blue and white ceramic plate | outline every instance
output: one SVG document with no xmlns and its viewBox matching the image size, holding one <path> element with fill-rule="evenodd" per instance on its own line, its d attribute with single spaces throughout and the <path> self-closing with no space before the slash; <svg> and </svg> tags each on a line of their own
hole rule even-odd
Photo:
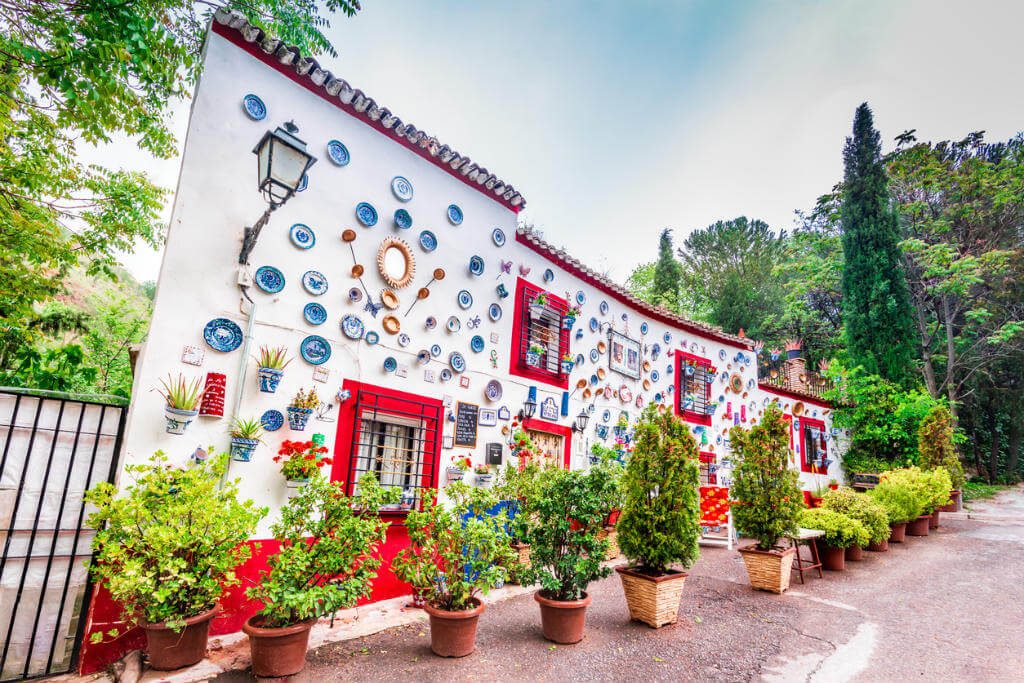
<svg viewBox="0 0 1024 683">
<path fill-rule="evenodd" d="M 489 401 L 499 401 L 503 393 L 503 389 L 500 381 L 492 379 L 487 384 L 485 387 L 485 395 Z"/>
<path fill-rule="evenodd" d="M 419 236 L 419 242 L 422 249 L 427 252 L 432 252 L 437 248 L 438 244 L 437 238 L 433 232 L 428 230 L 423 230 Z"/>
<path fill-rule="evenodd" d="M 435 344 L 431 346 L 430 351 L 431 356 L 436 358 L 440 356 L 442 351 L 440 345 Z"/>
<path fill-rule="evenodd" d="M 431 352 L 425 349 L 421 349 L 421 350 L 417 352 L 417 362 L 421 365 L 425 365 L 429 363 L 431 358 Z"/>
<path fill-rule="evenodd" d="M 599 351 L 595 348 L 590 351 L 589 356 L 592 363 L 597 363 L 600 357 Z"/>
<path fill-rule="evenodd" d="M 642 322 L 640 326 L 640 331 L 642 335 L 646 335 L 649 331 L 649 327 L 647 322 Z"/>
<path fill-rule="evenodd" d="M 400 333 L 397 338 L 398 343 L 400 347 L 404 348 L 408 346 L 411 341 L 411 339 L 407 333 Z"/>
<path fill-rule="evenodd" d="M 599 324 L 598 320 L 594 317 L 592 317 L 589 322 L 589 328 L 591 332 L 596 332 L 599 328 Z"/>
<path fill-rule="evenodd" d="M 280 429 L 284 422 L 284 416 L 280 411 L 273 409 L 264 412 L 260 419 L 262 427 L 265 431 L 272 432 Z"/>
<path fill-rule="evenodd" d="M 455 316 L 450 316 L 447 320 L 446 324 L 446 328 L 448 332 L 453 333 L 457 333 L 461 328 L 461 322 L 459 318 Z"/>
<path fill-rule="evenodd" d="M 328 156 L 333 163 L 338 166 L 346 166 L 351 160 L 350 154 L 346 146 L 341 142 L 337 140 L 330 140 L 327 145 L 327 152 Z"/>
<path fill-rule="evenodd" d="M 601 301 L 599 305 L 599 311 L 601 315 L 607 315 L 609 309 L 609 305 L 607 301 Z"/>
<path fill-rule="evenodd" d="M 549 268 L 545 270 L 543 275 L 543 279 L 545 283 L 549 283 L 553 282 L 555 276 L 553 270 Z"/>
<path fill-rule="evenodd" d="M 395 358 L 390 356 L 386 357 L 383 363 L 384 370 L 387 372 L 394 372 L 397 368 L 397 362 Z"/>
<path fill-rule="evenodd" d="M 372 227 L 378 222 L 378 215 L 376 209 L 370 204 L 366 202 L 360 202 L 355 209 L 356 217 L 365 227 Z"/>
<path fill-rule="evenodd" d="M 363 296 L 363 292 L 361 288 L 357 287 L 351 287 L 348 293 L 348 297 L 351 303 L 358 303 L 362 300 Z"/>
<path fill-rule="evenodd" d="M 204 338 L 208 345 L 216 351 L 225 352 L 233 351 L 241 345 L 243 338 L 242 330 L 236 323 L 226 318 L 216 318 L 207 323 L 203 331 Z"/>
<path fill-rule="evenodd" d="M 450 353 L 449 360 L 449 364 L 452 370 L 456 373 L 462 373 L 466 368 L 466 363 L 465 359 L 461 353 L 457 351 Z"/>
<path fill-rule="evenodd" d="M 310 270 L 303 274 L 302 279 L 303 288 L 310 294 L 316 296 L 326 293 L 328 289 L 328 283 L 326 277 L 318 271 Z"/>
<path fill-rule="evenodd" d="M 435 329 L 437 322 L 436 317 L 432 316 L 428 316 L 425 320 L 425 327 L 427 330 L 431 330 Z"/>
<path fill-rule="evenodd" d="M 496 303 L 491 303 L 488 309 L 488 315 L 491 320 L 495 322 L 501 319 L 502 315 L 502 309 L 500 305 Z"/>
<path fill-rule="evenodd" d="M 397 209 L 394 214 L 394 223 L 397 228 L 402 229 L 408 229 L 412 227 L 413 221 L 410 213 L 404 209 Z"/>
<path fill-rule="evenodd" d="M 457 296 L 457 300 L 459 307 L 465 310 L 471 307 L 473 302 L 473 298 L 471 294 L 468 290 L 463 289 L 459 291 Z"/>
<path fill-rule="evenodd" d="M 254 94 L 251 93 L 244 96 L 242 103 L 243 108 L 246 113 L 252 120 L 257 121 L 263 120 L 267 114 L 266 106 L 260 98 Z"/>
<path fill-rule="evenodd" d="M 672 375 L 674 370 L 674 365 L 670 364 L 666 366 L 666 373 L 670 376 Z"/>
<path fill-rule="evenodd" d="M 394 195 L 400 202 L 408 202 L 413 198 L 414 192 L 413 186 L 409 180 L 402 176 L 395 176 L 391 182 L 391 188 Z"/>
<path fill-rule="evenodd" d="M 361 339 L 365 330 L 364 324 L 358 316 L 348 314 L 343 317 L 340 324 L 341 330 L 346 337 L 355 340 Z"/>
<path fill-rule="evenodd" d="M 582 306 L 586 301 L 586 294 L 581 290 L 576 292 L 576 301 L 579 306 Z"/>
<path fill-rule="evenodd" d="M 255 283 L 262 291 L 269 293 L 278 293 L 282 291 L 285 285 L 285 279 L 282 272 L 276 268 L 271 266 L 262 266 L 256 270 L 254 277 Z"/>
<path fill-rule="evenodd" d="M 722 361 L 726 360 L 727 354 L 725 350 L 721 349 L 719 352 L 719 357 Z"/>
<path fill-rule="evenodd" d="M 492 232 L 492 240 L 495 245 L 502 248 L 506 242 L 506 237 L 504 232 L 499 228 L 494 228 Z"/>
<path fill-rule="evenodd" d="M 452 371 L 448 368 L 442 368 L 439 374 L 441 381 L 446 382 L 451 380 L 453 376 Z"/>
<path fill-rule="evenodd" d="M 471 274 L 475 276 L 479 276 L 483 274 L 485 266 L 483 258 L 477 255 L 475 255 L 470 258 L 468 267 Z"/>
<path fill-rule="evenodd" d="M 660 377 L 660 373 L 656 370 L 652 370 L 650 377 L 653 382 L 655 382 L 659 381 Z"/>
<path fill-rule="evenodd" d="M 318 335 L 310 335 L 303 340 L 300 346 L 300 354 L 305 361 L 313 365 L 320 365 L 326 362 L 331 357 L 331 347 L 329 342 L 324 338 Z"/>
<path fill-rule="evenodd" d="M 582 328 L 578 328 L 576 329 L 575 338 L 577 340 L 582 340 L 584 337 L 584 332 Z"/>
<path fill-rule="evenodd" d="M 652 359 L 656 361 L 661 352 L 661 348 L 660 344 L 656 343 L 652 345 L 651 350 Z"/>
<path fill-rule="evenodd" d="M 663 334 L 663 340 L 666 345 L 671 344 L 672 337 L 671 333 L 667 332 Z"/>
<path fill-rule="evenodd" d="M 315 232 L 305 224 L 297 223 L 290 228 L 290 237 L 293 244 L 302 249 L 309 249 L 313 247 L 316 242 Z"/>
<path fill-rule="evenodd" d="M 470 345 L 472 351 L 479 353 L 483 351 L 485 347 L 485 345 L 483 337 L 479 335 L 474 335 L 471 340 Z"/>
<path fill-rule="evenodd" d="M 449 222 L 455 225 L 460 225 L 463 221 L 464 217 L 461 208 L 454 204 L 450 204 L 447 209 L 447 215 Z"/>
<path fill-rule="evenodd" d="M 379 334 L 374 331 L 369 331 L 364 335 L 364 339 L 367 344 L 372 346 L 378 344 L 379 340 Z"/>
<path fill-rule="evenodd" d="M 324 323 L 327 319 L 327 313 L 325 308 L 319 303 L 313 302 L 306 304 L 303 310 L 303 315 L 306 321 L 312 325 L 319 325 Z"/>
</svg>

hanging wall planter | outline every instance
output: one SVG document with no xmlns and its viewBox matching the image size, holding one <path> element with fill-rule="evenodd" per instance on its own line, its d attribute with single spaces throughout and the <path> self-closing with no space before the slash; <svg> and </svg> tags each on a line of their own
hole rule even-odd
<svg viewBox="0 0 1024 683">
<path fill-rule="evenodd" d="M 239 462 L 250 462 L 252 454 L 256 447 L 260 443 L 259 439 L 250 439 L 246 438 L 232 437 L 230 447 L 230 452 L 232 460 Z"/>
<path fill-rule="evenodd" d="M 190 410 L 183 410 L 166 406 L 165 408 L 166 432 L 170 434 L 183 434 L 187 428 L 198 414 L 198 409 Z"/>
<path fill-rule="evenodd" d="M 259 388 L 262 393 L 275 393 L 283 375 L 283 370 L 266 367 L 259 367 L 258 372 Z"/>
<path fill-rule="evenodd" d="M 313 411 L 311 408 L 298 408 L 288 405 L 287 409 L 289 425 L 290 429 L 297 431 L 305 431 L 308 420 Z"/>
</svg>

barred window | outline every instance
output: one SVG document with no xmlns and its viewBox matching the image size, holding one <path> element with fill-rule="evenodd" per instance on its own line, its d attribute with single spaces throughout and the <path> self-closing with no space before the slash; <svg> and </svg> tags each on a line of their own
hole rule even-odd
<svg viewBox="0 0 1024 683">
<path fill-rule="evenodd" d="M 709 425 L 713 410 L 711 399 L 712 384 L 715 377 L 709 360 L 678 351 L 677 356 L 677 402 L 676 409 L 678 414 L 688 421 Z"/>
<path fill-rule="evenodd" d="M 564 300 L 522 281 L 517 293 L 518 334 L 514 342 L 514 354 L 515 374 L 556 382 L 566 379 L 561 367 L 561 358 L 569 352 L 569 330 L 564 327 L 563 322 L 569 307 Z M 542 293 L 546 300 L 542 305 L 534 303 Z"/>
</svg>

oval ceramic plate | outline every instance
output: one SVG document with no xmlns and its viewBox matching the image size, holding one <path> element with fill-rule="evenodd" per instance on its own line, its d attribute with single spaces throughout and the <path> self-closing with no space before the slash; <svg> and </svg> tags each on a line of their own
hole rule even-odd
<svg viewBox="0 0 1024 683">
<path fill-rule="evenodd" d="M 300 223 L 296 223 L 290 229 L 290 239 L 294 245 L 302 249 L 310 249 L 315 245 L 316 241 L 315 233 L 307 225 Z"/>
<path fill-rule="evenodd" d="M 554 271 L 549 268 L 544 271 L 543 279 L 545 283 L 549 283 L 553 282 L 554 278 Z"/>
<path fill-rule="evenodd" d="M 394 372 L 397 368 L 397 362 L 395 358 L 390 356 L 384 359 L 383 365 L 385 372 Z"/>
<path fill-rule="evenodd" d="M 609 309 L 609 305 L 607 301 L 601 301 L 599 305 L 599 311 L 601 315 L 607 315 Z"/>
<path fill-rule="evenodd" d="M 302 279 L 302 283 L 307 292 L 315 296 L 319 296 L 327 292 L 328 288 L 328 283 L 326 277 L 318 271 L 310 270 L 303 274 Z"/>
<path fill-rule="evenodd" d="M 660 373 L 656 370 L 651 371 L 651 380 L 655 382 L 659 381 L 660 377 Z"/>
<path fill-rule="evenodd" d="M 663 334 L 663 340 L 665 344 L 671 344 L 672 337 L 671 333 L 667 332 Z"/>
<path fill-rule="evenodd" d="M 327 313 L 325 308 L 319 303 L 312 302 L 305 305 L 303 311 L 303 315 L 306 321 L 312 325 L 319 325 L 325 322 L 327 318 Z"/>
<path fill-rule="evenodd" d="M 267 114 L 266 106 L 260 98 L 254 94 L 251 93 L 244 96 L 242 103 L 243 109 L 250 118 L 255 121 L 263 120 Z"/>
<path fill-rule="evenodd" d="M 343 317 L 340 324 L 342 333 L 350 339 L 357 340 L 362 338 L 365 328 L 363 323 L 360 318 L 352 314 L 348 314 Z"/>
<path fill-rule="evenodd" d="M 408 346 L 411 341 L 411 339 L 408 334 L 404 333 L 400 333 L 397 339 L 399 346 L 403 348 Z"/>
<path fill-rule="evenodd" d="M 413 221 L 410 213 L 404 209 L 397 209 L 394 214 L 394 223 L 397 228 L 402 229 L 408 229 L 412 227 Z"/>
<path fill-rule="evenodd" d="M 431 330 L 435 329 L 437 322 L 436 318 L 433 316 L 428 316 L 425 320 L 425 327 L 427 330 Z"/>
<path fill-rule="evenodd" d="M 351 287 L 348 293 L 348 299 L 353 303 L 359 303 L 363 297 L 363 293 L 361 289 L 357 287 Z"/>
<path fill-rule="evenodd" d="M 413 198 L 414 192 L 413 186 L 409 180 L 402 176 L 395 176 L 391 182 L 391 186 L 392 192 L 397 199 L 402 202 L 408 202 Z"/>
<path fill-rule="evenodd" d="M 357 219 L 366 227 L 372 227 L 377 223 L 378 217 L 376 209 L 370 204 L 366 202 L 360 202 L 355 209 Z"/>
<path fill-rule="evenodd" d="M 600 355 L 597 349 L 591 349 L 589 354 L 591 361 L 595 363 L 599 361 Z"/>
<path fill-rule="evenodd" d="M 204 338 L 208 345 L 216 351 L 225 352 L 233 351 L 241 345 L 243 338 L 242 330 L 236 323 L 226 318 L 215 318 L 207 323 L 203 331 Z"/>
<path fill-rule="evenodd" d="M 503 391 L 501 383 L 497 380 L 492 379 L 487 384 L 485 388 L 485 396 L 490 401 L 497 401 L 502 397 Z"/>
<path fill-rule="evenodd" d="M 399 297 L 393 290 L 385 289 L 381 293 L 381 303 L 387 308 L 393 310 L 397 309 L 399 305 Z"/>
<path fill-rule="evenodd" d="M 586 301 L 586 294 L 581 290 L 576 292 L 576 301 L 578 305 L 582 306 Z"/>
<path fill-rule="evenodd" d="M 365 333 L 364 339 L 367 344 L 372 346 L 378 344 L 380 338 L 378 333 L 374 331 L 369 331 Z"/>
<path fill-rule="evenodd" d="M 454 333 L 458 332 L 461 328 L 461 322 L 458 317 L 454 316 L 450 316 L 446 323 L 446 328 L 450 333 Z"/>
<path fill-rule="evenodd" d="M 640 327 L 640 331 L 642 335 L 646 335 L 649 331 L 649 327 L 647 322 L 642 322 Z"/>
<path fill-rule="evenodd" d="M 276 268 L 271 266 L 262 266 L 256 270 L 254 277 L 255 284 L 263 291 L 269 293 L 277 293 L 283 290 L 285 283 L 285 279 L 282 272 Z"/>
<path fill-rule="evenodd" d="M 332 140 L 327 143 L 327 153 L 330 160 L 337 166 L 346 166 L 350 161 L 350 155 L 346 146 L 341 142 L 337 140 Z"/>
<path fill-rule="evenodd" d="M 448 368 L 442 368 L 439 374 L 441 381 L 446 382 L 451 380 L 453 375 L 452 371 Z"/>
<path fill-rule="evenodd" d="M 433 344 L 430 349 L 430 353 L 432 357 L 440 357 L 442 350 L 439 344 Z"/>
<path fill-rule="evenodd" d="M 449 222 L 453 225 L 460 225 L 463 221 L 464 217 L 461 208 L 454 204 L 450 204 L 447 209 L 447 215 Z"/>
<path fill-rule="evenodd" d="M 596 332 L 599 328 L 599 324 L 598 320 L 594 317 L 592 317 L 589 322 L 589 328 L 591 332 Z"/>
<path fill-rule="evenodd" d="M 485 264 L 483 258 L 477 255 L 473 255 L 469 261 L 469 272 L 475 276 L 479 276 L 483 274 Z"/>
<path fill-rule="evenodd" d="M 500 305 L 496 303 L 491 303 L 488 309 L 488 315 L 491 321 L 497 321 L 501 319 L 502 315 L 502 309 Z"/>
<path fill-rule="evenodd" d="M 499 228 L 495 228 L 492 232 L 492 241 L 496 246 L 501 247 L 506 243 L 506 237 L 504 232 Z"/>
<path fill-rule="evenodd" d="M 272 432 L 280 428 L 284 422 L 284 416 L 280 411 L 273 409 L 264 412 L 260 420 L 262 426 L 265 431 Z"/>
<path fill-rule="evenodd" d="M 398 333 L 400 330 L 400 322 L 396 316 L 389 315 L 382 318 L 382 326 L 386 332 L 393 335 Z"/>
<path fill-rule="evenodd" d="M 468 290 L 460 290 L 457 296 L 457 300 L 459 307 L 465 310 L 471 307 L 473 303 L 473 298 L 471 294 Z"/>
<path fill-rule="evenodd" d="M 456 373 L 462 373 L 466 368 L 466 360 L 460 352 L 455 351 L 450 354 L 449 359 L 449 364 L 452 370 Z"/>
<path fill-rule="evenodd" d="M 438 242 L 434 233 L 428 230 L 423 230 L 419 236 L 419 242 L 422 249 L 427 252 L 432 252 L 437 248 Z"/>
<path fill-rule="evenodd" d="M 479 353 L 483 351 L 485 347 L 485 345 L 483 337 L 479 335 L 474 335 L 471 340 L 470 345 L 472 352 Z"/>
<path fill-rule="evenodd" d="M 317 335 L 310 335 L 303 340 L 300 346 L 300 354 L 305 361 L 313 365 L 320 365 L 326 362 L 331 357 L 331 347 L 328 341 L 322 337 Z"/>
</svg>

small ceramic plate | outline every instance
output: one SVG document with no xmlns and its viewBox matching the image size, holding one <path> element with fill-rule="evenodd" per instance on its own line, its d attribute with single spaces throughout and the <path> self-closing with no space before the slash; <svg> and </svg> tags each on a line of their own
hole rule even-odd
<svg viewBox="0 0 1024 683">
<path fill-rule="evenodd" d="M 381 303 L 387 308 L 391 310 L 397 309 L 399 305 L 399 297 L 393 290 L 385 289 L 381 293 Z"/>
<path fill-rule="evenodd" d="M 385 331 L 386 332 L 393 335 L 398 333 L 400 330 L 400 322 L 396 316 L 389 315 L 382 318 L 382 326 Z"/>
<path fill-rule="evenodd" d="M 355 287 L 351 287 L 348 293 L 349 300 L 353 303 L 358 303 L 362 300 L 363 296 L 362 288 Z"/>
<path fill-rule="evenodd" d="M 377 223 L 378 217 L 376 209 L 370 204 L 366 202 L 360 202 L 355 209 L 357 219 L 366 227 L 372 227 Z"/>
<path fill-rule="evenodd" d="M 425 328 L 428 330 L 432 330 L 436 328 L 437 322 L 436 318 L 433 316 L 428 316 L 425 321 Z"/>
<path fill-rule="evenodd" d="M 437 248 L 438 242 L 434 233 L 428 230 L 423 230 L 419 236 L 419 242 L 422 249 L 427 252 L 432 252 Z"/>
<path fill-rule="evenodd" d="M 255 121 L 263 120 L 267 114 L 267 108 L 261 99 L 256 95 L 251 93 L 244 96 L 242 103 L 243 109 L 250 118 Z"/>
<path fill-rule="evenodd" d="M 502 384 L 497 380 L 491 379 L 485 387 L 485 396 L 490 401 L 499 401 L 503 394 Z"/>
<path fill-rule="evenodd" d="M 599 305 L 599 311 L 601 315 L 607 315 L 609 310 L 609 305 L 607 301 L 601 301 Z"/>
<path fill-rule="evenodd" d="M 591 361 L 595 363 L 599 361 L 600 355 L 597 349 L 591 349 L 589 354 Z"/>
<path fill-rule="evenodd" d="M 607 350 L 607 343 L 602 340 L 603 341 L 599 341 L 597 345 L 597 349 L 600 354 L 604 354 Z"/>
<path fill-rule="evenodd" d="M 576 292 L 575 296 L 577 304 L 581 306 L 586 302 L 586 294 L 581 290 Z"/>
<path fill-rule="evenodd" d="M 242 330 L 236 323 L 226 318 L 215 318 L 207 323 L 204 329 L 203 335 L 206 342 L 212 349 L 222 352 L 231 352 L 238 348 L 243 340 Z"/>
<path fill-rule="evenodd" d="M 417 352 L 417 362 L 421 365 L 425 365 L 430 362 L 432 356 L 429 350 L 423 349 Z"/>
<path fill-rule="evenodd" d="M 446 382 L 451 380 L 453 376 L 452 371 L 448 368 L 443 368 L 439 374 L 441 381 Z"/>
<path fill-rule="evenodd" d="M 283 414 L 277 410 L 272 409 L 264 412 L 260 420 L 262 426 L 265 431 L 272 432 L 283 426 L 284 420 Z"/>
<path fill-rule="evenodd" d="M 465 359 L 461 353 L 457 351 L 450 353 L 449 360 L 449 364 L 452 370 L 456 373 L 462 373 L 466 368 L 466 363 Z"/>
<path fill-rule="evenodd" d="M 471 340 L 470 345 L 471 350 L 476 353 L 479 353 L 483 351 L 485 347 L 485 343 L 483 337 L 479 335 L 474 335 Z"/>
<path fill-rule="evenodd" d="M 397 368 L 397 362 L 395 358 L 390 356 L 386 357 L 383 363 L 383 367 L 386 372 L 394 372 Z"/>
<path fill-rule="evenodd" d="M 453 225 L 460 225 L 463 221 L 464 217 L 461 208 L 454 204 L 450 204 L 447 209 L 447 215 L 449 222 Z"/>
<path fill-rule="evenodd" d="M 579 353 L 576 357 L 575 362 L 576 366 L 580 367 L 584 364 L 586 360 L 585 356 L 581 353 Z"/>
<path fill-rule="evenodd" d="M 477 255 L 473 255 L 469 261 L 469 272 L 475 276 L 479 276 L 483 274 L 485 265 L 483 258 Z"/>
<path fill-rule="evenodd" d="M 471 294 L 468 290 L 460 290 L 457 296 L 457 300 L 459 307 L 465 310 L 471 307 L 473 303 L 473 298 Z"/>
<path fill-rule="evenodd" d="M 327 313 L 325 308 L 319 303 L 312 302 L 305 305 L 303 311 L 303 315 L 306 321 L 312 325 L 319 325 L 324 323 L 327 319 Z"/>
<path fill-rule="evenodd" d="M 310 270 L 303 274 L 302 279 L 303 288 L 310 294 L 316 296 L 322 295 L 328 291 L 328 283 L 326 277 L 318 271 Z"/>
<path fill-rule="evenodd" d="M 499 228 L 495 228 L 492 232 L 492 241 L 496 246 L 501 247 L 505 245 L 506 241 L 506 237 L 504 232 Z"/>
<path fill-rule="evenodd" d="M 350 155 L 346 146 L 341 142 L 337 140 L 330 140 L 327 144 L 327 154 L 330 160 L 337 166 L 346 166 L 350 161 Z"/>
<path fill-rule="evenodd" d="M 650 377 L 652 381 L 656 382 L 660 380 L 660 374 L 657 370 L 653 370 Z"/>
<path fill-rule="evenodd" d="M 432 357 L 440 357 L 442 350 L 439 344 L 433 344 L 430 349 L 430 353 Z"/>
<path fill-rule="evenodd" d="M 500 305 L 496 303 L 491 303 L 488 309 L 488 315 L 491 321 L 497 321 L 501 319 L 502 315 L 502 309 Z"/>
<path fill-rule="evenodd" d="M 300 354 L 305 361 L 313 365 L 320 365 L 326 362 L 331 357 L 331 347 L 328 341 L 322 337 L 317 335 L 310 335 L 304 339 L 300 345 Z"/>
<path fill-rule="evenodd" d="M 454 333 L 458 332 L 461 328 L 461 322 L 458 317 L 454 316 L 450 316 L 446 323 L 446 328 L 450 333 Z"/>
<path fill-rule="evenodd" d="M 394 214 L 394 223 L 397 228 L 402 229 L 408 229 L 412 227 L 413 221 L 410 213 L 404 209 L 397 209 Z"/>
<path fill-rule="evenodd" d="M 671 333 L 667 332 L 663 334 L 663 340 L 666 345 L 671 344 L 672 338 L 672 337 Z"/>
<path fill-rule="evenodd" d="M 414 192 L 413 186 L 409 180 L 402 176 L 395 176 L 391 182 L 391 188 L 392 192 L 397 199 L 402 202 L 408 202 L 413 198 Z"/>
<path fill-rule="evenodd" d="M 408 346 L 411 341 L 411 339 L 408 334 L 402 333 L 398 335 L 397 341 L 400 347 L 404 348 Z"/>
<path fill-rule="evenodd" d="M 365 342 L 369 345 L 373 346 L 379 343 L 380 338 L 378 333 L 374 331 L 367 331 L 364 337 Z"/>
<path fill-rule="evenodd" d="M 600 325 L 598 321 L 595 317 L 592 317 L 589 322 L 589 328 L 591 332 L 597 332 Z"/>
<path fill-rule="evenodd" d="M 277 293 L 282 291 L 286 282 L 282 272 L 276 268 L 271 266 L 261 266 L 255 273 L 254 278 L 255 284 L 263 291 L 269 293 Z"/>
<path fill-rule="evenodd" d="M 356 340 L 361 339 L 366 328 L 360 318 L 352 314 L 348 314 L 343 317 L 340 324 L 342 333 L 350 339 Z"/>
<path fill-rule="evenodd" d="M 302 249 L 310 249 L 315 245 L 316 239 L 315 234 L 311 228 L 304 224 L 300 223 L 296 223 L 290 229 L 290 239 L 294 245 Z"/>
<path fill-rule="evenodd" d="M 554 271 L 550 268 L 545 270 L 543 275 L 543 279 L 545 283 L 549 283 L 553 282 L 554 278 Z"/>
<path fill-rule="evenodd" d="M 649 331 L 649 327 L 647 322 L 642 322 L 640 326 L 640 331 L 642 335 L 646 335 Z"/>
</svg>

